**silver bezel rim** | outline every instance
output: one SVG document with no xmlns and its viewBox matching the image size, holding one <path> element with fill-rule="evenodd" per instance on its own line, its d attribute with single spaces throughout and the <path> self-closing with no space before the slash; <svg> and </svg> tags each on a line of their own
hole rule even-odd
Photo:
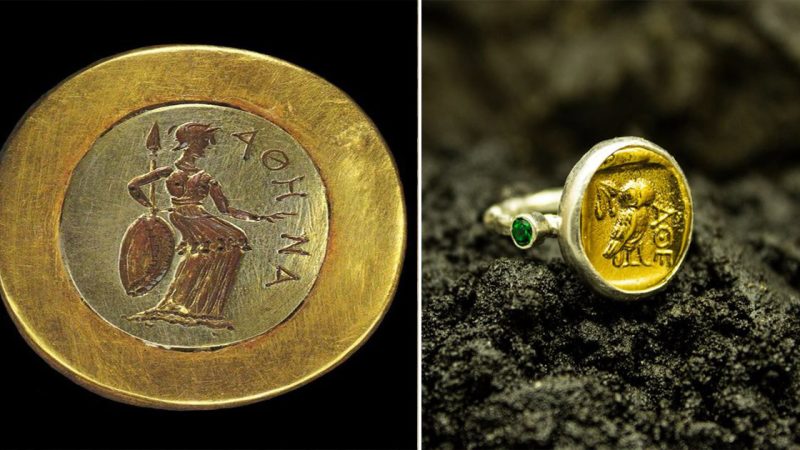
<svg viewBox="0 0 800 450">
<path fill-rule="evenodd" d="M 645 139 L 637 137 L 620 137 L 601 142 L 592 147 L 573 168 L 567 178 L 559 206 L 559 214 L 563 220 L 559 236 L 560 247 L 564 259 L 572 265 L 591 287 L 604 296 L 620 300 L 635 300 L 655 293 L 665 288 L 678 271 L 684 260 L 691 242 L 693 223 L 693 213 L 691 214 L 687 227 L 688 236 L 686 250 L 681 254 L 672 271 L 660 284 L 649 289 L 636 291 L 626 291 L 613 286 L 596 271 L 586 255 L 580 238 L 581 212 L 584 194 L 594 174 L 607 157 L 621 149 L 634 146 L 646 148 L 663 156 L 675 167 L 685 187 L 689 202 L 689 210 L 693 212 L 693 201 L 688 183 L 684 174 L 677 162 L 668 152 L 659 146 Z"/>
</svg>

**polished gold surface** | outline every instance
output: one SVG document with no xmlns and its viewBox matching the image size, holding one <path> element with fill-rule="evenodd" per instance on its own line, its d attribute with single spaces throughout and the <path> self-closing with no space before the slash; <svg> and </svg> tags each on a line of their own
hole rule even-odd
<svg viewBox="0 0 800 450">
<path fill-rule="evenodd" d="M 181 104 L 147 109 L 118 123 L 100 137 L 77 165 L 70 180 L 61 214 L 60 239 L 66 265 L 81 296 L 93 310 L 116 327 L 156 345 L 197 349 L 225 345 L 258 336 L 286 319 L 303 301 L 315 282 L 324 257 L 328 235 L 328 207 L 325 189 L 317 169 L 303 148 L 284 130 L 259 116 L 233 108 L 216 105 Z M 231 290 L 219 319 L 230 327 L 186 326 L 192 320 L 183 320 L 172 312 L 162 315 L 171 320 L 135 320 L 140 312 L 155 308 L 166 294 L 181 259 L 203 256 L 187 251 L 175 257 L 170 270 L 152 290 L 141 296 L 129 296 L 120 282 L 117 268 L 122 238 L 131 222 L 149 211 L 129 196 L 128 181 L 148 171 L 149 152 L 144 139 L 150 129 L 160 130 L 161 150 L 155 157 L 156 166 L 175 172 L 176 160 L 181 158 L 182 151 L 170 151 L 177 145 L 174 136 L 167 131 L 191 121 L 220 127 L 215 133 L 216 142 L 196 164 L 220 185 L 232 207 L 273 217 L 270 221 L 246 221 L 221 214 L 210 199 L 206 199 L 204 209 L 218 219 L 225 220 L 245 232 L 252 249 L 243 253 Z M 160 217 L 169 218 L 170 196 L 166 186 L 169 179 L 165 177 L 149 185 L 156 188 L 156 205 L 161 208 Z M 286 164 L 264 164 L 261 155 L 282 159 Z M 240 139 L 243 133 L 253 133 L 252 138 Z M 212 284 L 224 283 L 223 279 L 211 279 Z"/>
<path fill-rule="evenodd" d="M 357 348 L 376 327 L 391 301 L 399 276 L 405 244 L 405 213 L 400 182 L 388 149 L 372 123 L 346 95 L 317 76 L 279 60 L 247 51 L 201 46 L 176 46 L 141 50 L 114 57 L 78 73 L 47 94 L 27 114 L 7 142 L 0 163 L 0 277 L 6 305 L 17 326 L 33 348 L 54 367 L 86 387 L 111 398 L 135 404 L 177 409 L 231 407 L 276 395 L 304 383 L 329 370 Z M 209 351 L 178 351 L 148 344 L 107 321 L 92 309 L 99 299 L 82 299 L 64 262 L 67 257 L 72 271 L 83 270 L 61 246 L 61 212 L 68 216 L 73 206 L 65 201 L 68 189 L 74 189 L 76 169 L 104 134 L 135 112 L 179 103 L 212 103 L 240 109 L 279 126 L 304 150 L 317 169 L 327 195 L 329 219 L 325 254 L 315 282 L 300 308 L 269 331 L 251 339 Z M 239 190 L 223 168 L 218 176 L 221 184 L 230 186 L 231 205 L 251 203 L 258 213 L 272 212 L 267 193 L 257 202 L 258 190 L 267 188 L 264 178 L 249 190 Z M 121 216 L 114 226 L 134 220 L 142 207 L 122 195 L 123 204 L 97 208 Z M 145 128 L 138 143 L 128 143 L 140 159 L 121 179 L 148 169 L 144 152 Z M 261 157 L 261 164 L 282 165 L 280 154 Z M 99 231 L 110 236 L 98 238 L 120 243 L 119 229 Z M 254 236 L 267 223 L 252 223 Z M 104 187 L 111 192 L 118 187 L 107 183 Z M 213 158 L 212 151 L 205 162 L 211 167 Z M 110 289 L 121 289 L 118 279 Z M 146 301 L 126 297 L 127 302 Z"/>
<path fill-rule="evenodd" d="M 678 267 L 687 249 L 692 220 L 692 203 L 683 175 L 668 159 L 655 152 L 642 147 L 628 147 L 616 151 L 603 162 L 591 179 L 583 198 L 581 213 L 581 242 L 583 249 L 595 271 L 605 280 L 615 287 L 627 292 L 645 291 L 661 286 Z"/>
</svg>

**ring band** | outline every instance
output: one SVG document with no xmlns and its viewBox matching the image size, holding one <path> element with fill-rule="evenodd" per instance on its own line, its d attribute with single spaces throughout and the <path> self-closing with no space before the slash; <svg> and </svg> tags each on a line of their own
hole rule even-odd
<svg viewBox="0 0 800 450">
<path fill-rule="evenodd" d="M 557 214 L 560 200 L 563 192 L 563 188 L 552 188 L 529 195 L 518 197 L 513 197 L 488 208 L 483 217 L 484 224 L 492 230 L 500 234 L 511 236 L 513 223 L 516 218 L 529 213 L 538 223 L 536 228 L 537 232 L 536 237 L 557 237 L 561 226 L 561 217 Z M 535 239 L 531 239 L 529 243 L 523 244 L 517 239 L 512 239 L 517 246 L 524 249 L 536 245 Z"/>
<path fill-rule="evenodd" d="M 484 224 L 494 232 L 511 237 L 517 248 L 526 249 L 537 245 L 548 237 L 557 237 L 564 257 L 598 293 L 615 299 L 628 300 L 642 298 L 663 289 L 677 272 L 682 263 L 691 240 L 693 217 L 693 205 L 687 181 L 676 161 L 666 150 L 647 140 L 636 137 L 622 137 L 601 142 L 588 151 L 570 172 L 563 189 L 554 188 L 523 196 L 510 198 L 488 208 L 483 217 Z"/>
</svg>

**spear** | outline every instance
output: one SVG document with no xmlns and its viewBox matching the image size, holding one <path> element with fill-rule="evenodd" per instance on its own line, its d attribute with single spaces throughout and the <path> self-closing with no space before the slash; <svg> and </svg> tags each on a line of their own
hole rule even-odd
<svg viewBox="0 0 800 450">
<path fill-rule="evenodd" d="M 150 153 L 150 158 L 149 169 L 152 173 L 156 168 L 157 162 L 157 154 L 161 148 L 160 141 L 160 133 L 158 124 L 156 121 L 151 128 L 146 140 L 146 147 Z M 156 183 L 150 183 L 150 190 L 151 214 L 156 215 L 158 211 L 158 208 L 156 204 Z"/>
</svg>

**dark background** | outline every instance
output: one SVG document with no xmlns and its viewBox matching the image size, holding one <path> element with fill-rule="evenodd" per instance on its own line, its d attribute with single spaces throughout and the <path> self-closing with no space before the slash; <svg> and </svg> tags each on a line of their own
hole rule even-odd
<svg viewBox="0 0 800 450">
<path fill-rule="evenodd" d="M 432 2 L 423 4 L 423 177 L 422 182 L 423 442 L 429 448 L 797 448 L 800 444 L 800 104 L 800 2 Z M 562 185 L 570 169 L 591 146 L 604 139 L 635 134 L 661 145 L 674 156 L 687 174 L 695 205 L 694 238 L 682 268 L 664 292 L 639 302 L 617 303 L 594 295 L 562 259 L 556 241 L 526 252 L 515 248 L 510 239 L 489 233 L 480 221 L 486 207 L 511 195 Z"/>
<path fill-rule="evenodd" d="M 410 448 L 416 446 L 416 226 L 416 175 L 417 9 L 414 2 L 366 3 L 240 3 L 230 2 L 56 3 L 0 4 L 0 46 L 3 56 L 1 78 L 4 91 L 0 135 L 6 137 L 30 105 L 66 77 L 100 59 L 143 46 L 177 43 L 197 43 L 236 47 L 276 56 L 315 72 L 348 93 L 375 122 L 394 153 L 404 186 L 410 222 L 406 260 L 397 295 L 382 324 L 361 349 L 330 373 L 297 390 L 257 404 L 226 410 L 199 412 L 174 412 L 126 406 L 88 392 L 52 369 L 27 346 L 5 313 L 0 314 L 0 337 L 4 348 L 0 373 L 5 422 L 0 440 L 4 446 L 73 448 L 150 447 Z M 25 243 L 20 243 L 20 256 L 24 258 Z"/>
</svg>

